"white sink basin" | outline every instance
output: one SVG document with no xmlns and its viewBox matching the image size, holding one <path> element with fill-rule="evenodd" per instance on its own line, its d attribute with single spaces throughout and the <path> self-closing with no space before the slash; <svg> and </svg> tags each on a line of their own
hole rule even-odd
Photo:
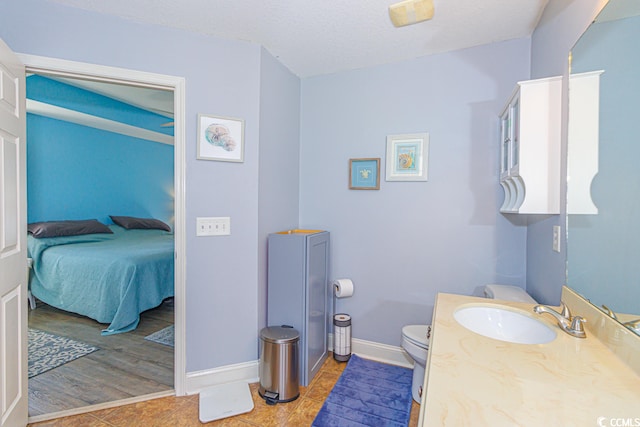
<svg viewBox="0 0 640 427">
<path fill-rule="evenodd" d="M 556 338 L 556 332 L 543 323 L 524 312 L 498 306 L 474 305 L 461 307 L 454 312 L 454 318 L 459 324 L 472 331 L 483 336 L 507 342 L 525 344 L 542 344 L 550 342 Z"/>
</svg>

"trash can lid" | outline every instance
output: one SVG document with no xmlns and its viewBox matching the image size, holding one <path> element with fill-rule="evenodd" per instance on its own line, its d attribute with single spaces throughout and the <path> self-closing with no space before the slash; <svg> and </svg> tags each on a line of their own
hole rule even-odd
<svg viewBox="0 0 640 427">
<path fill-rule="evenodd" d="M 260 335 L 262 340 L 269 342 L 279 344 L 287 343 L 291 343 L 299 340 L 299 332 L 291 326 L 283 325 L 281 326 L 273 326 L 267 327 L 262 329 Z"/>
</svg>

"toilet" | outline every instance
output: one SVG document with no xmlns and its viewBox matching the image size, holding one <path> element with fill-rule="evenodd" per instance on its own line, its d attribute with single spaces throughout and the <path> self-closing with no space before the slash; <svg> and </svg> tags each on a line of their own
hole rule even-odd
<svg viewBox="0 0 640 427">
<path fill-rule="evenodd" d="M 537 302 L 527 293 L 521 288 L 509 285 L 489 284 L 484 287 L 484 296 L 491 299 L 502 300 L 513 302 L 519 302 L 537 304 Z"/>
<path fill-rule="evenodd" d="M 419 403 L 421 402 L 422 387 L 424 380 L 428 349 L 431 332 L 431 325 L 407 325 L 402 328 L 402 348 L 410 355 L 414 362 L 412 385 L 412 396 L 415 401 Z M 536 301 L 522 289 L 515 286 L 507 285 L 489 284 L 484 287 L 484 296 L 491 299 L 517 302 L 536 303 Z"/>
</svg>

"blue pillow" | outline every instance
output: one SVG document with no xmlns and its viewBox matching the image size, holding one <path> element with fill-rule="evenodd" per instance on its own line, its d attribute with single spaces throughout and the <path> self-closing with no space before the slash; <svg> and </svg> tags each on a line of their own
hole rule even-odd
<svg viewBox="0 0 640 427">
<path fill-rule="evenodd" d="M 27 228 L 30 233 L 36 238 L 59 237 L 103 233 L 112 234 L 113 232 L 105 225 L 94 219 L 89 220 L 75 220 L 53 221 L 30 223 Z"/>
<path fill-rule="evenodd" d="M 120 226 L 126 229 L 158 229 L 166 231 L 171 233 L 171 228 L 165 223 L 160 220 L 151 218 L 140 218 L 125 216 L 114 216 L 110 215 L 110 217 L 115 224 Z"/>
</svg>

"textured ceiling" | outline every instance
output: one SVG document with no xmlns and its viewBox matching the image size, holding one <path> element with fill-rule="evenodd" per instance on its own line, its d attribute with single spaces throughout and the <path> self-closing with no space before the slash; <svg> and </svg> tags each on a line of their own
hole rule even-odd
<svg viewBox="0 0 640 427">
<path fill-rule="evenodd" d="M 56 3 L 122 17 L 136 21 L 173 27 L 226 38 L 251 41 L 260 44 L 298 76 L 306 77 L 371 66 L 500 41 L 529 36 L 535 27 L 548 0 L 434 0 L 435 14 L 433 20 L 395 29 L 389 18 L 388 6 L 397 0 L 108 0 L 50 0 Z"/>
</svg>

